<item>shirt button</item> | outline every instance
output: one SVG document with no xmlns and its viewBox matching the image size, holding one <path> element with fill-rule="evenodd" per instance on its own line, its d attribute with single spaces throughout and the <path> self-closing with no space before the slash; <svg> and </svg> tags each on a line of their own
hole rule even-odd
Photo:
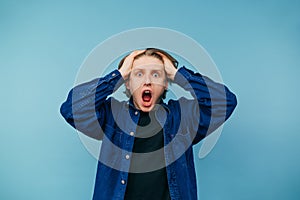
<svg viewBox="0 0 300 200">
<path fill-rule="evenodd" d="M 138 111 L 134 111 L 136 112 L 133 114 L 138 115 Z"/>
<path fill-rule="evenodd" d="M 116 74 L 114 73 L 112 74 L 113 78 Z"/>
<path fill-rule="evenodd" d="M 126 183 L 125 180 L 121 180 L 121 184 L 125 185 L 124 184 Z"/>
<path fill-rule="evenodd" d="M 127 160 L 131 157 L 127 154 L 125 157 Z"/>
<path fill-rule="evenodd" d="M 130 135 L 133 136 L 134 136 L 134 132 L 130 132 Z"/>
</svg>

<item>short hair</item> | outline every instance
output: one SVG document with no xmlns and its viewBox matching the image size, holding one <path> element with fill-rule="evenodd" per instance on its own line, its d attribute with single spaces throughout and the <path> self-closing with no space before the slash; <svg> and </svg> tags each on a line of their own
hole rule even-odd
<svg viewBox="0 0 300 200">
<path fill-rule="evenodd" d="M 162 56 L 157 53 L 160 53 L 166 56 L 172 63 L 177 70 L 178 66 L 178 62 L 175 58 L 165 51 L 160 49 L 154 48 L 147 48 L 143 53 L 139 54 L 134 58 L 137 59 L 143 56 L 151 56 L 156 58 L 162 61 L 163 63 L 163 59 Z M 124 61 L 129 54 L 122 58 L 118 65 L 118 69 L 120 69 L 122 66 L 124 62 Z M 129 90 L 126 88 L 125 92 L 126 96 L 130 98 L 131 96 L 130 90 Z M 163 99 L 167 98 L 166 97 L 167 90 L 165 90 L 161 97 Z M 168 81 L 170 81 L 169 79 Z"/>
</svg>

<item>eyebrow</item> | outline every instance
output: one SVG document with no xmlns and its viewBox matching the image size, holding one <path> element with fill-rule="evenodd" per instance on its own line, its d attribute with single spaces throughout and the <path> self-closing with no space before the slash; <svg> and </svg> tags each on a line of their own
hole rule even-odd
<svg viewBox="0 0 300 200">
<path fill-rule="evenodd" d="M 151 68 L 150 69 L 154 71 L 164 71 L 164 67 L 162 68 L 160 67 L 164 65 L 154 65 L 149 64 L 147 65 L 143 65 L 135 66 L 133 69 L 133 71 L 138 70 L 146 70 L 145 67 L 147 67 L 149 65 L 150 66 L 151 65 Z"/>
</svg>

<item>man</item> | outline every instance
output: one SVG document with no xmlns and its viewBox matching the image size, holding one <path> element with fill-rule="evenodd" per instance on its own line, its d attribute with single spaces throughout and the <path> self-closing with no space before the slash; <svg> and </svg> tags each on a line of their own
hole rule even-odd
<svg viewBox="0 0 300 200">
<path fill-rule="evenodd" d="M 231 115 L 237 103 L 235 95 L 225 86 L 184 67 L 177 69 L 178 62 L 168 53 L 160 49 L 148 48 L 149 49 L 133 51 L 121 61 L 118 69 L 101 78 L 77 86 L 71 90 L 67 99 L 61 106 L 61 113 L 68 123 L 78 130 L 91 137 L 102 140 L 101 152 L 99 159 L 93 199 L 197 199 L 197 190 L 192 147 L 217 128 Z M 167 91 L 169 82 L 174 82 L 192 94 L 193 100 L 182 97 L 177 100 L 171 100 L 164 104 L 163 100 Z M 129 101 L 119 101 L 109 96 L 115 92 L 124 82 L 126 86 L 126 93 L 129 98 Z"/>
</svg>

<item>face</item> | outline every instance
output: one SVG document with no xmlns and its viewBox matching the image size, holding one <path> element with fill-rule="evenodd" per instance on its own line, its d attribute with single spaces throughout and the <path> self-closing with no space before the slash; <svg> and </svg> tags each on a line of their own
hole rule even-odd
<svg viewBox="0 0 300 200">
<path fill-rule="evenodd" d="M 130 77 L 126 84 L 127 89 L 129 89 L 132 95 L 134 104 L 136 107 L 144 112 L 148 112 L 152 110 L 155 105 L 160 100 L 161 96 L 168 86 L 168 84 L 165 72 L 164 66 L 162 61 L 152 56 L 142 56 L 135 60 L 134 60 Z"/>
</svg>

